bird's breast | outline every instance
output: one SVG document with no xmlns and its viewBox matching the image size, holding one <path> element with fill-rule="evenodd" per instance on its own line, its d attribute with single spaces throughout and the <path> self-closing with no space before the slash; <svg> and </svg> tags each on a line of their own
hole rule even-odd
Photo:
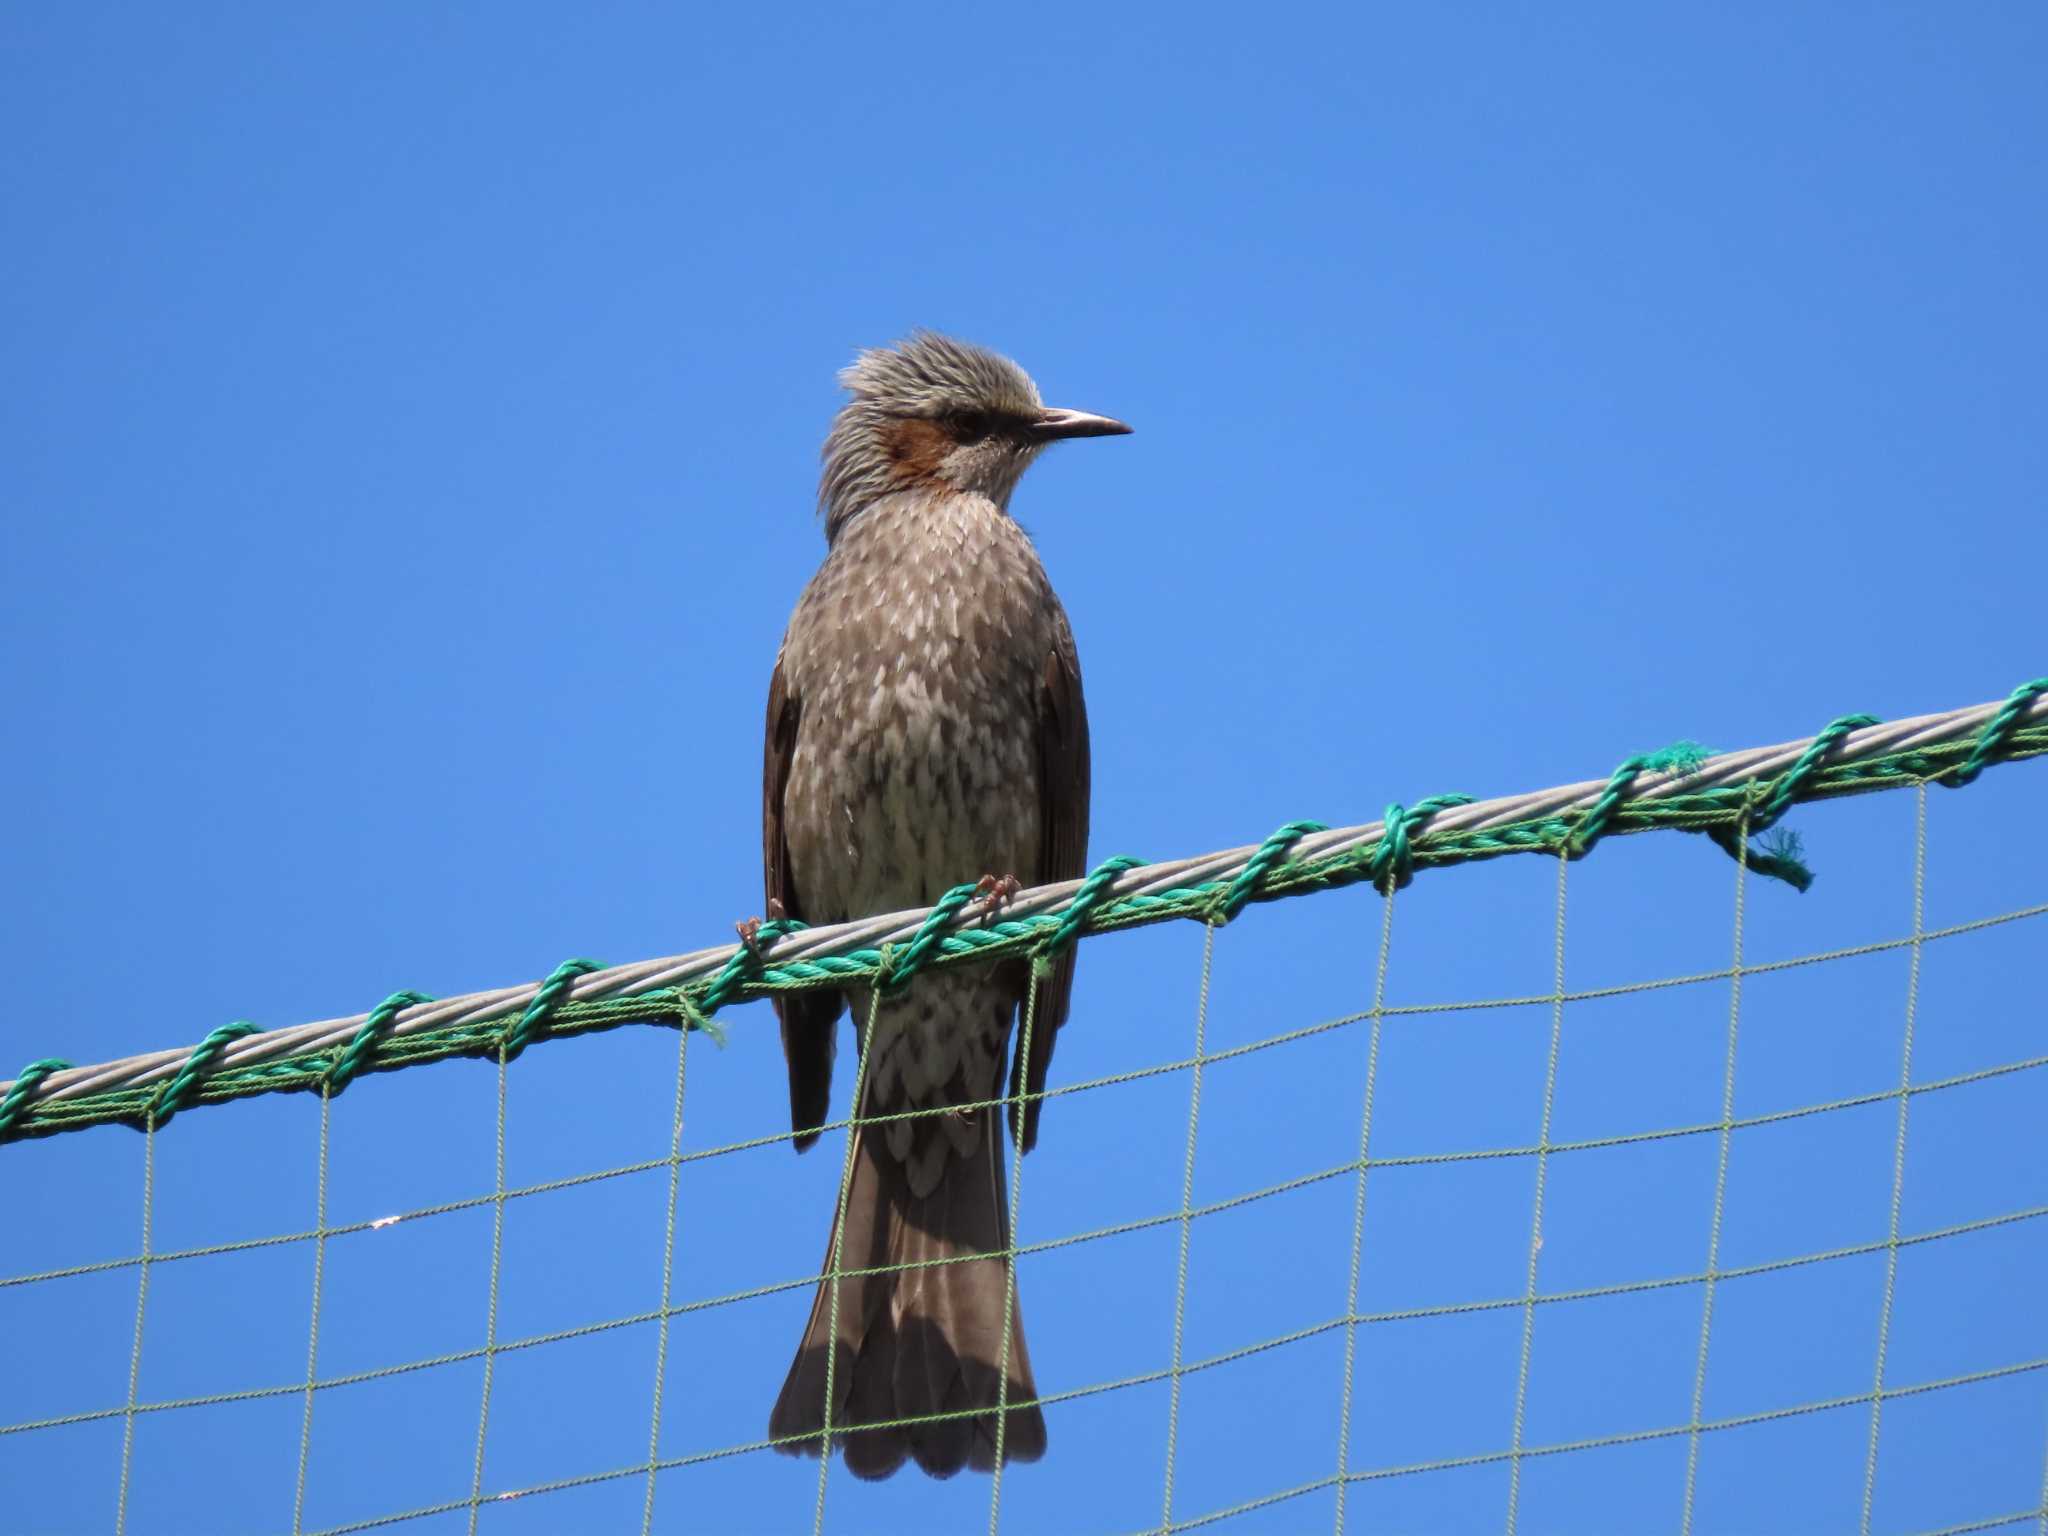
<svg viewBox="0 0 2048 1536">
<path fill-rule="evenodd" d="M 886 502 L 848 524 L 799 604 L 783 649 L 785 673 L 801 702 L 798 738 L 785 797 L 784 824 L 799 890 L 815 922 L 929 902 L 951 885 L 989 872 L 1036 880 L 1039 839 L 1038 691 L 1059 620 L 1057 604 L 1029 541 L 1004 512 L 978 497 L 918 495 Z"/>
</svg>

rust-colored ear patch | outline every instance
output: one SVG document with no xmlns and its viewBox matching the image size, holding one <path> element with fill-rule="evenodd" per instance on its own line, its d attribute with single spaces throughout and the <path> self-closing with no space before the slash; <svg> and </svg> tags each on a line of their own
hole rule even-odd
<svg viewBox="0 0 2048 1536">
<path fill-rule="evenodd" d="M 940 463 L 955 445 L 943 428 L 936 421 L 914 417 L 900 419 L 889 424 L 882 433 L 882 443 L 890 461 L 891 473 L 906 483 L 932 478 Z"/>
</svg>

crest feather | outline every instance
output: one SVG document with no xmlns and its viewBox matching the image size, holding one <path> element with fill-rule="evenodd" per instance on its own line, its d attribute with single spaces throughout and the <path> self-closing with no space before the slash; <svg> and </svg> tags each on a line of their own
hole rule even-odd
<svg viewBox="0 0 2048 1536">
<path fill-rule="evenodd" d="M 1035 416 L 1043 407 L 1036 385 L 1020 366 L 992 350 L 926 330 L 919 330 L 892 346 L 863 350 L 837 377 L 852 398 L 842 407 L 824 444 L 819 503 L 830 540 L 849 517 L 896 487 L 882 443 L 885 428 L 900 418 L 935 418 L 971 412 L 1013 417 Z"/>
</svg>

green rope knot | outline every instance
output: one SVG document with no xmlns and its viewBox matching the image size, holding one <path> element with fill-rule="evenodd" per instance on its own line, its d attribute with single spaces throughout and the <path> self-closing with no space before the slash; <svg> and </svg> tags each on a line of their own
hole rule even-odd
<svg viewBox="0 0 2048 1536">
<path fill-rule="evenodd" d="M 1452 793 L 1429 797 L 1408 808 L 1397 802 L 1389 804 L 1384 814 L 1381 835 L 1373 849 L 1367 868 L 1370 881 L 1384 896 L 1406 887 L 1411 882 L 1414 864 L 1412 842 L 1438 811 L 1473 803 L 1473 796 Z"/>
<path fill-rule="evenodd" d="M 392 993 L 377 1005 L 321 1080 L 330 1095 L 339 1093 L 369 1064 L 400 1013 L 409 1007 L 434 1001 L 430 995 L 410 990 L 400 990 Z"/>
<path fill-rule="evenodd" d="M 1748 829 L 1752 835 L 1768 829 L 1777 822 L 1803 792 L 1807 783 L 1818 771 L 1824 760 L 1845 737 L 1855 730 L 1881 723 L 1878 717 L 1867 714 L 1851 714 L 1839 717 L 1823 729 L 1800 757 L 1777 781 L 1759 816 L 1752 821 Z"/>
<path fill-rule="evenodd" d="M 1682 739 L 1658 751 L 1633 756 L 1618 764 L 1598 797 L 1574 825 L 1564 842 L 1565 856 L 1573 861 L 1584 857 L 1604 835 L 1611 820 L 1633 786 L 1634 781 L 1641 773 L 1691 774 L 1711 753 L 1697 742 Z"/>
<path fill-rule="evenodd" d="M 712 1017 L 748 979 L 759 976 L 764 969 L 760 951 L 774 941 L 789 934 L 804 930 L 809 925 L 799 920 L 788 917 L 760 923 L 754 931 L 752 943 L 741 943 L 716 977 L 697 995 L 693 1009 L 688 1011 L 691 1027 L 701 1029 L 708 1025 Z"/>
<path fill-rule="evenodd" d="M 979 884 L 967 883 L 952 887 L 939 898 L 912 937 L 900 950 L 884 949 L 878 984 L 884 992 L 894 992 L 906 986 L 924 966 L 958 916 L 980 893 Z"/>
<path fill-rule="evenodd" d="M 2032 680 L 2017 687 L 1997 712 L 1986 724 L 1974 743 L 1966 761 L 1935 781 L 1946 787 L 1959 788 L 1973 782 L 1987 765 L 2000 756 L 2007 740 L 2017 727 L 2019 718 L 2033 699 L 2048 691 L 2048 676 Z"/>
<path fill-rule="evenodd" d="M 1779 828 L 1768 833 L 1748 847 L 1743 860 L 1750 870 L 1789 885 L 1802 894 L 1812 886 L 1814 874 L 1804 861 L 1803 839 L 1795 828 Z M 1730 847 L 1736 842 L 1731 832 L 1729 841 Z"/>
<path fill-rule="evenodd" d="M 24 1066 L 4 1097 L 0 1097 L 0 1141 L 7 1140 L 19 1122 L 26 1114 L 31 1100 L 36 1097 L 44 1080 L 53 1073 L 71 1068 L 74 1064 L 62 1058 L 49 1057 L 33 1061 Z"/>
<path fill-rule="evenodd" d="M 228 1042 L 259 1032 L 257 1026 L 245 1019 L 218 1026 L 196 1046 L 177 1072 L 153 1098 L 143 1112 L 140 1129 L 152 1130 L 160 1128 L 191 1101 Z"/>
<path fill-rule="evenodd" d="M 1093 913 L 1107 900 L 1110 888 L 1121 873 L 1142 865 L 1144 861 L 1134 857 L 1120 855 L 1106 859 L 1088 874 L 1063 911 L 1056 927 L 1033 951 L 1034 970 L 1042 965 L 1041 978 L 1049 974 L 1052 959 L 1076 941 Z"/>
<path fill-rule="evenodd" d="M 1831 721 L 1792 765 L 1765 790 L 1760 784 L 1749 787 L 1743 818 L 1737 825 L 1705 828 L 1705 835 L 1731 857 L 1736 858 L 1756 873 L 1778 880 L 1803 893 L 1810 888 L 1815 875 L 1803 860 L 1803 842 L 1795 831 L 1788 830 L 1760 843 L 1747 843 L 1747 839 L 1769 830 L 1801 795 L 1807 785 L 1839 743 L 1854 730 L 1880 723 L 1877 716 L 1850 713 Z"/>
<path fill-rule="evenodd" d="M 670 990 L 675 1003 L 683 1017 L 685 1030 L 704 1033 L 722 1050 L 727 1042 L 726 1030 L 709 1014 L 704 1011 L 686 988 L 677 987 Z"/>
<path fill-rule="evenodd" d="M 875 1022 L 877 1005 L 898 985 L 896 969 L 904 948 L 901 944 L 885 941 L 877 948 L 870 984 L 872 991 L 870 1008 L 864 1017 L 856 1017 L 854 1021 L 859 1048 L 864 1052 L 867 1047 L 869 1026 Z"/>
<path fill-rule="evenodd" d="M 1307 834 L 1328 830 L 1325 824 L 1315 820 L 1300 820 L 1286 823 L 1269 836 L 1255 851 L 1230 885 L 1212 896 L 1202 917 L 1210 926 L 1221 926 L 1232 921 L 1251 899 L 1269 870 L 1279 863 L 1294 843 Z"/>
<path fill-rule="evenodd" d="M 576 977 L 604 969 L 603 963 L 585 958 L 572 958 L 559 964 L 541 985 L 533 999 L 519 1017 L 506 1031 L 501 1042 L 501 1061 L 510 1063 L 535 1039 L 545 1034 L 549 1020 L 565 998 L 569 986 Z"/>
</svg>

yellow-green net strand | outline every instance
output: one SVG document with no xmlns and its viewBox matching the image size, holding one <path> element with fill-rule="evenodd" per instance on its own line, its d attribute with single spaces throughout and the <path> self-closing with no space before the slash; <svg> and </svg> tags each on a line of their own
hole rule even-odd
<svg viewBox="0 0 2048 1536">
<path fill-rule="evenodd" d="M 1016 1093 L 1009 1102 L 1012 1147 L 1011 1190 L 1002 1255 L 1005 1268 L 1004 1301 L 997 1364 L 998 1382 L 988 1536 L 996 1536 L 1000 1526 L 1001 1499 L 1005 1466 L 1011 1331 L 1015 1315 L 1018 1278 L 1021 1188 L 1021 1177 L 1025 1150 L 1023 1132 L 1027 1112 L 1025 1090 L 1028 1085 L 1032 1040 L 1042 985 L 1041 963 L 1034 962 L 1030 970 L 1025 1005 L 1021 1015 L 1017 1051 Z M 993 1109 L 980 1112 L 999 1116 L 1001 1112 Z M 998 1119 L 996 1135 L 1000 1137 L 1002 1121 Z"/>
<path fill-rule="evenodd" d="M 1911 1097 L 1901 1092 L 1898 1101 L 1883 1288 L 1876 1344 L 1873 1386 L 1859 1529 L 1868 1536 L 1872 1521 L 1880 1445 L 1885 1378 L 1896 1289 L 1903 1190 Z M 1916 789 L 1915 806 L 1912 906 L 1914 942 L 1909 950 L 1907 993 L 1902 1030 L 1900 1082 L 1910 1085 L 1922 966 L 1927 840 L 1927 786 L 1923 783 Z"/>
<path fill-rule="evenodd" d="M 883 989 L 880 983 L 871 988 L 866 1023 L 858 1044 L 852 1102 L 830 1243 L 830 1261 L 825 1279 L 829 1286 L 828 1323 L 825 1356 L 825 1389 L 819 1446 L 819 1466 L 812 1536 L 823 1536 L 826 1500 L 833 1445 L 832 1439 L 841 1293 L 844 1229 L 854 1164 L 861 1129 L 870 1122 L 865 1115 L 862 1099 L 868 1060 L 873 1048 Z"/>
<path fill-rule="evenodd" d="M 1722 1106 L 1718 1132 L 1715 1183 L 1709 1229 L 1708 1248 L 1694 1376 L 1681 1515 L 1681 1536 L 1691 1536 L 1696 1506 L 1705 1387 L 1710 1351 L 1733 1133 L 1737 1059 L 1743 984 L 1749 837 L 1746 821 L 1738 831 L 1739 847 L 1734 885 L 1728 1026 L 1725 1046 Z"/>
<path fill-rule="evenodd" d="M 1551 1021 L 1537 1150 L 1530 1234 L 1512 1430 L 1512 1454 L 1509 1461 L 1509 1483 L 1505 1528 L 1509 1536 L 1515 1536 L 1519 1518 L 1521 1458 L 1533 1347 L 1537 1287 L 1557 1079 L 1565 1001 L 1568 874 L 1572 852 L 1570 844 L 1558 848 L 1554 927 L 1554 983 Z"/>
<path fill-rule="evenodd" d="M 124 1415 L 116 1519 L 116 1536 L 125 1536 L 132 1470 L 140 1368 L 151 1266 L 156 1134 L 156 1116 L 153 1109 L 148 1114 L 144 1129 L 144 1166 L 141 1235 L 136 1304 L 126 1404 Z"/>
<path fill-rule="evenodd" d="M 309 1312 L 307 1364 L 295 1485 L 292 1529 L 295 1536 L 302 1536 L 317 1376 L 326 1251 L 332 1097 L 331 1084 L 322 1083 L 316 1185 L 316 1218 L 312 1291 Z"/>
<path fill-rule="evenodd" d="M 1348 1469 L 1357 1337 L 1355 1320 L 1361 1271 L 1371 1133 L 1384 1020 L 1385 997 L 1396 887 L 1390 881 L 1382 897 L 1382 918 L 1360 1119 L 1359 1149 L 1354 1197 L 1354 1217 L 1347 1289 L 1346 1316 L 1335 1492 L 1334 1529 L 1341 1534 L 1345 1526 L 1347 1485 L 1342 1476 Z"/>
<path fill-rule="evenodd" d="M 1169 1404 L 1163 1478 L 1161 1529 L 1171 1529 L 1183 1365 L 1187 1283 L 1192 1225 L 1192 1199 L 1206 1044 L 1206 1033 L 1217 922 L 1204 924 L 1195 1030 L 1195 1052 L 1192 1070 L 1179 1227 L 1179 1245 L 1176 1272 L 1172 1360 L 1169 1376 Z"/>
<path fill-rule="evenodd" d="M 678 1030 L 678 1053 L 669 1160 L 669 1180 L 664 1238 L 661 1314 L 659 1318 L 650 1422 L 648 1459 L 642 1518 L 642 1536 L 652 1535 L 671 1320 L 675 1314 L 673 1294 L 675 1244 L 677 1227 L 688 1043 L 692 1030 Z"/>
<path fill-rule="evenodd" d="M 481 1504 L 487 1441 L 497 1352 L 497 1326 L 501 1288 L 505 1205 L 506 1129 L 509 1056 L 506 1044 L 501 1041 L 498 1064 L 495 1147 L 495 1197 L 493 1203 L 493 1227 L 482 1379 L 471 1492 L 467 1503 L 469 1536 L 475 1536 Z"/>
</svg>

